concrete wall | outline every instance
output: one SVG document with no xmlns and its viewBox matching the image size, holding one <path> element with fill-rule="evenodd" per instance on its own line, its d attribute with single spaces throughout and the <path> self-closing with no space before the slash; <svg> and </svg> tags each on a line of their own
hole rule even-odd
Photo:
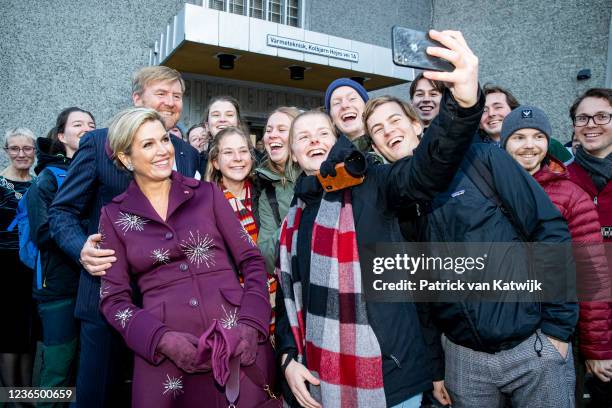
<svg viewBox="0 0 612 408">
<path fill-rule="evenodd" d="M 76 105 L 93 112 L 99 126 L 105 126 L 114 113 L 130 105 L 130 76 L 137 69 L 148 64 L 149 48 L 167 22 L 182 6 L 183 1 L 117 0 L 60 0 L 38 1 L 2 0 L 0 19 L 0 67 L 0 87 L 3 96 L 0 105 L 0 129 L 3 134 L 8 127 L 23 126 L 31 128 L 37 136 L 43 136 L 53 126 L 57 114 L 64 108 Z"/>
<path fill-rule="evenodd" d="M 138 68 L 148 63 L 149 49 L 169 19 L 173 17 L 186 1 L 176 0 L 56 0 L 42 1 L 0 0 L 0 67 L 0 85 L 3 95 L 0 112 L 0 129 L 3 133 L 9 127 L 23 126 L 31 128 L 37 136 L 43 136 L 53 125 L 57 114 L 64 108 L 75 105 L 91 111 L 96 118 L 98 126 L 105 126 L 116 112 L 130 105 L 130 76 Z M 382 0 L 373 7 L 373 3 L 364 0 L 350 1 L 306 0 L 306 28 L 321 32 L 390 47 L 390 28 L 392 24 L 404 24 L 425 29 L 429 25 L 431 17 L 429 0 L 414 0 L 410 1 Z M 6 165 L 6 157 L 0 153 L 0 169 Z M 398 93 L 406 95 L 406 90 L 400 86 Z M 202 2 L 188 0 L 189 4 Z"/>
<path fill-rule="evenodd" d="M 391 27 L 397 24 L 421 30 L 427 30 L 431 23 L 431 0 L 379 0 L 375 2 L 368 0 L 342 0 L 338 1 L 320 0 L 306 0 L 306 14 L 305 29 L 347 38 L 391 48 Z"/>
<path fill-rule="evenodd" d="M 511 88 L 522 101 L 540 105 L 551 115 L 557 137 L 565 141 L 570 133 L 567 108 L 577 95 L 589 87 L 604 86 L 607 66 L 607 54 L 612 3 L 607 0 L 565 0 L 553 2 L 528 2 L 493 0 L 465 0 L 460 2 L 447 0 L 384 0 L 374 2 L 363 0 L 306 0 L 306 29 L 390 47 L 390 31 L 393 24 L 424 30 L 432 25 L 437 28 L 457 28 L 465 32 L 468 41 L 480 58 L 482 81 L 494 81 Z M 17 126 L 28 126 L 38 135 L 44 135 L 52 126 L 58 112 L 63 108 L 75 105 L 91 111 L 95 116 L 99 126 L 105 126 L 114 113 L 130 105 L 130 76 L 138 68 L 148 63 L 149 49 L 167 22 L 184 5 L 182 0 L 57 0 L 26 2 L 19 0 L 0 0 L 0 67 L 0 87 L 3 95 L 0 112 L 0 131 Z M 591 80 L 576 82 L 576 72 L 582 68 L 591 68 Z M 407 85 L 389 90 L 399 96 L 407 96 Z M 0 154 L 0 168 L 6 164 L 5 156 Z"/>
<path fill-rule="evenodd" d="M 453 1 L 449 0 L 434 0 L 434 27 L 458 29 L 464 33 L 468 43 L 481 60 L 481 82 L 490 81 L 509 88 L 522 103 L 532 103 L 544 109 L 550 116 L 555 137 L 566 142 L 572 133 L 568 110 L 574 99 L 588 88 L 605 86 L 606 68 L 608 64 L 607 54 L 612 4 L 609 0 L 563 0 L 551 2 L 538 1 L 476 0 Z M 591 68 L 592 79 L 581 81 L 576 80 L 577 72 L 583 68 Z"/>
<path fill-rule="evenodd" d="M 339 1 L 319 0 L 306 0 L 306 14 L 305 29 L 352 39 L 391 48 L 391 26 L 399 25 L 423 31 L 428 30 L 432 22 L 432 0 L 379 0 L 374 2 L 367 0 L 343 0 Z M 385 94 L 390 94 L 400 97 L 408 98 L 409 92 L 409 85 L 405 84 L 371 92 L 369 96 L 377 96 Z"/>
</svg>

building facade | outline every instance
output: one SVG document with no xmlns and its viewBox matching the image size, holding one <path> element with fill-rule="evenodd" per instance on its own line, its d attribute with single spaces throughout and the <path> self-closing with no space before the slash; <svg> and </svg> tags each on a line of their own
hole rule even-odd
<svg viewBox="0 0 612 408">
<path fill-rule="evenodd" d="M 365 78 L 364 86 L 374 94 L 390 93 L 407 98 L 409 81 L 413 78 L 413 70 L 394 67 L 390 60 L 391 28 L 395 24 L 420 30 L 449 28 L 462 30 L 481 63 L 481 83 L 494 82 L 510 88 L 522 102 L 539 105 L 550 114 L 556 138 L 566 141 L 571 131 L 567 111 L 573 99 L 588 87 L 611 86 L 610 40 L 612 3 L 605 0 L 581 1 L 564 0 L 551 3 L 492 0 L 382 0 L 375 2 L 360 0 L 196 0 L 190 1 L 172 0 L 73 0 L 38 2 L 1 0 L 0 84 L 4 95 L 0 117 L 0 129 L 21 126 L 29 127 L 39 136 L 44 136 L 52 126 L 59 111 L 70 106 L 79 106 L 94 113 L 98 126 L 107 126 L 114 114 L 130 105 L 130 76 L 142 66 L 159 63 L 176 67 L 183 73 L 188 84 L 182 124 L 188 126 L 199 121 L 209 98 L 220 93 L 238 96 L 251 127 L 260 131 L 267 113 L 278 105 L 289 104 L 307 108 L 321 105 L 323 92 L 330 77 L 339 74 Z M 234 70 L 219 70 L 219 54 L 235 54 Z M 304 79 L 291 79 L 291 66 L 302 67 Z M 174 33 L 193 32 L 203 37 L 178 40 Z M 590 69 L 589 79 L 577 80 L 577 72 L 583 69 Z M 218 41 L 205 41 L 215 32 Z M 245 44 L 245 26 L 249 31 Z"/>
</svg>

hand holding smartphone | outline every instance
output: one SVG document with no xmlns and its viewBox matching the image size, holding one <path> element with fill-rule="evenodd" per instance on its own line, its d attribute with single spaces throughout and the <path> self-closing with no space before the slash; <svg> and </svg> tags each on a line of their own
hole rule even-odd
<svg viewBox="0 0 612 408">
<path fill-rule="evenodd" d="M 392 43 L 393 61 L 395 65 L 426 70 L 443 71 L 449 72 L 453 71 L 454 66 L 446 60 L 428 55 L 426 51 L 428 47 L 444 47 L 440 43 L 431 39 L 427 33 L 399 26 L 393 26 L 392 31 Z"/>
</svg>

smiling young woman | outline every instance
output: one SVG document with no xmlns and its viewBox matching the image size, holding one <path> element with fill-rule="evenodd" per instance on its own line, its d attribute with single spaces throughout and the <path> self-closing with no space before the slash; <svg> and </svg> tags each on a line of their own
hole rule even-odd
<svg viewBox="0 0 612 408">
<path fill-rule="evenodd" d="M 253 212 L 254 187 L 251 178 L 254 165 L 254 156 L 252 142 L 244 131 L 236 127 L 228 127 L 217 133 L 211 144 L 205 178 L 208 181 L 218 184 L 224 193 L 229 202 L 244 228 L 254 242 L 257 242 L 258 229 Z"/>
<path fill-rule="evenodd" d="M 279 107 L 270 114 L 267 121 L 263 138 L 264 147 L 267 158 L 255 171 L 255 182 L 258 193 L 254 203 L 254 215 L 259 224 L 259 233 L 257 244 L 265 258 L 271 297 L 272 313 L 270 331 L 272 340 L 274 340 L 275 322 L 275 303 L 276 281 L 274 277 L 274 269 L 281 223 L 286 215 L 293 197 L 293 191 L 295 179 L 299 170 L 296 164 L 292 161 L 289 142 L 289 133 L 293 120 L 300 112 L 296 107 Z"/>
<path fill-rule="evenodd" d="M 79 146 L 80 140 L 87 132 L 95 129 L 95 121 L 92 114 L 78 107 L 70 107 L 60 112 L 56 119 L 55 125 L 46 138 L 37 138 L 37 164 L 35 168 L 37 178 L 28 191 L 28 215 L 32 240 L 40 250 L 40 272 L 36 276 L 33 295 L 37 302 L 38 313 L 42 323 L 43 339 L 43 350 L 39 386 L 46 387 L 75 386 L 71 376 L 71 370 L 77 355 L 78 337 L 78 323 L 74 315 L 78 285 L 78 278 L 82 266 L 65 254 L 51 237 L 49 231 L 49 209 L 59 189 L 58 181 L 65 177 L 73 157 Z"/>
<path fill-rule="evenodd" d="M 241 128 L 233 127 L 228 127 L 221 130 L 212 141 L 209 153 L 209 159 L 205 175 L 206 180 L 216 184 L 220 187 L 243 228 L 244 238 L 256 245 L 259 241 L 260 230 L 254 209 L 254 202 L 258 194 L 252 177 L 255 160 L 254 149 L 250 137 Z M 275 277 L 271 274 L 267 274 L 267 283 L 270 303 L 272 303 L 275 297 L 276 288 Z M 271 314 L 270 333 L 274 332 L 273 314 Z M 239 270 L 239 278 L 242 284 L 243 278 Z"/>
<path fill-rule="evenodd" d="M 204 127 L 205 133 L 205 137 L 207 141 L 207 148 L 201 153 L 201 173 L 206 174 L 208 159 L 208 152 L 212 147 L 212 142 L 219 132 L 228 127 L 236 127 L 242 129 L 246 135 L 249 133 L 246 123 L 242 117 L 239 102 L 234 98 L 230 96 L 217 96 L 210 100 L 206 109 L 203 114 L 201 123 Z"/>
</svg>

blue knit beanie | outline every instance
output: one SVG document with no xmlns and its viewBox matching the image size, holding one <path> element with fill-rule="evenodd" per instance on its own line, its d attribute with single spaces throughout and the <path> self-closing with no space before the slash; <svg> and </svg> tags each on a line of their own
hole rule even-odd
<svg viewBox="0 0 612 408">
<path fill-rule="evenodd" d="M 505 148 L 507 141 L 512 134 L 521 129 L 530 128 L 539 130 L 546 135 L 546 136 L 549 141 L 552 134 L 552 129 L 547 116 L 542 110 L 534 106 L 522 105 L 517 107 L 504 118 L 501 131 L 501 146 Z"/>
<path fill-rule="evenodd" d="M 325 94 L 325 107 L 328 114 L 330 113 L 330 102 L 332 93 L 338 88 L 343 86 L 347 86 L 352 88 L 360 95 L 364 102 L 368 102 L 369 98 L 367 91 L 363 86 L 355 81 L 348 78 L 340 78 L 333 81 L 328 87 Z"/>
</svg>

